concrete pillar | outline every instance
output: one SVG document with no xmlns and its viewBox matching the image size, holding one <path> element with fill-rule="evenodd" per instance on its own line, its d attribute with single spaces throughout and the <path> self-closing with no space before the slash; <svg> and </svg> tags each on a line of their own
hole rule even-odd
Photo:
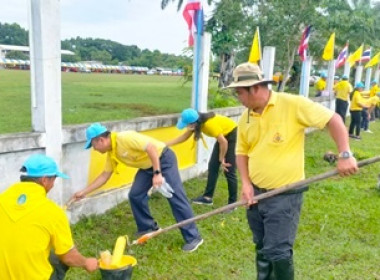
<svg viewBox="0 0 380 280">
<path fill-rule="evenodd" d="M 264 74 L 264 78 L 267 79 L 273 79 L 274 64 L 275 56 L 275 47 L 269 46 L 265 46 L 263 52 L 263 66 L 262 70 Z"/>
<path fill-rule="evenodd" d="M 380 66 L 376 65 L 376 69 L 374 75 L 374 80 L 378 81 L 376 82 L 379 83 L 380 71 L 379 67 Z"/>
<path fill-rule="evenodd" d="M 330 100 L 335 99 L 333 91 L 334 80 L 335 74 L 335 62 L 336 61 L 332 60 L 328 62 L 328 69 L 327 86 L 327 90 L 329 94 Z M 335 102 L 334 103 L 335 105 Z"/>
<path fill-rule="evenodd" d="M 350 75 L 350 67 L 351 69 L 350 64 L 347 60 L 344 65 L 344 70 L 343 75 L 346 75 L 349 79 Z"/>
<path fill-rule="evenodd" d="M 365 89 L 367 92 L 370 88 L 371 79 L 372 73 L 372 69 L 373 68 L 369 67 L 366 69 L 365 84 Z"/>
<path fill-rule="evenodd" d="M 302 66 L 301 74 L 300 89 L 299 94 L 306 97 L 309 97 L 309 84 L 311 69 L 312 62 L 312 58 L 311 56 L 307 56 L 305 61 L 303 61 Z"/>
<path fill-rule="evenodd" d="M 61 96 L 61 73 L 60 69 L 61 57 L 60 18 L 60 0 L 51 0 L 47 1 L 41 0 L 30 0 L 29 14 L 30 26 L 29 40 L 30 46 L 31 76 L 32 120 L 32 127 L 34 131 L 45 133 L 45 140 L 46 154 L 54 158 L 61 167 L 62 149 L 62 119 Z M 61 180 L 57 180 L 56 185 L 49 194 L 59 203 L 62 203 L 62 189 Z"/>
<path fill-rule="evenodd" d="M 199 75 L 198 94 L 199 92 L 198 101 L 198 110 L 201 112 L 206 112 L 208 108 L 207 109 L 208 101 L 208 97 L 209 75 L 210 64 L 211 44 L 211 34 L 206 32 L 205 31 L 202 39 L 201 50 L 200 64 L 199 71 Z"/>
<path fill-rule="evenodd" d="M 361 81 L 362 78 L 363 66 L 360 65 L 356 67 L 355 78 L 353 87 L 354 86 L 355 88 L 356 83 Z"/>
</svg>

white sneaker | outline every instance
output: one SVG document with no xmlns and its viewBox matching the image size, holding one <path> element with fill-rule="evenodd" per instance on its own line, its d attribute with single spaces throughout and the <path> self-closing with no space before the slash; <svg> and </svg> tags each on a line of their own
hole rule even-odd
<svg viewBox="0 0 380 280">
<path fill-rule="evenodd" d="M 364 132 L 371 133 L 372 135 L 373 132 L 371 130 L 367 129 L 368 130 L 364 130 Z"/>
</svg>

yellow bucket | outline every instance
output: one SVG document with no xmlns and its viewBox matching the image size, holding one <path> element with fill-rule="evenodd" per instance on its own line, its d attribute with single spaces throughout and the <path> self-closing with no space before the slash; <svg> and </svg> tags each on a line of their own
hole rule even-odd
<svg viewBox="0 0 380 280">
<path fill-rule="evenodd" d="M 102 277 L 103 280 L 130 280 L 132 275 L 133 265 L 134 267 L 137 263 L 137 259 L 132 256 L 128 255 L 123 255 L 118 265 L 116 266 L 108 266 L 103 264 L 101 260 L 99 260 L 99 266 Z"/>
</svg>

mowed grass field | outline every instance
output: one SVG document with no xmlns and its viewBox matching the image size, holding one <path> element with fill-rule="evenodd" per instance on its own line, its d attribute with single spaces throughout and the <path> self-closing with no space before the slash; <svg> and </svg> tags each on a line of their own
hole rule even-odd
<svg viewBox="0 0 380 280">
<path fill-rule="evenodd" d="M 63 125 L 98 121 L 121 120 L 144 116 L 159 115 L 169 113 L 177 113 L 191 105 L 191 83 L 184 84 L 183 78 L 179 76 L 158 76 L 92 73 L 66 73 L 62 72 L 62 99 Z M 24 132 L 31 131 L 31 121 L 30 72 L 18 70 L 0 70 L 0 133 Z"/>
</svg>

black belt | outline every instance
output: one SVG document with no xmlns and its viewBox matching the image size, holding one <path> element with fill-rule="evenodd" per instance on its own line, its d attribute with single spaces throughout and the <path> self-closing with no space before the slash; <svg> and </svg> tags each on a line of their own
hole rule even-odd
<svg viewBox="0 0 380 280">
<path fill-rule="evenodd" d="M 303 192 L 308 190 L 310 188 L 307 185 L 306 186 L 302 186 L 295 189 L 292 189 L 282 193 L 279 193 L 279 195 L 294 194 Z M 269 189 L 261 188 L 258 186 L 252 183 L 252 185 L 256 191 L 257 190 L 260 193 L 264 193 L 269 192 L 274 190 L 276 189 Z"/>
</svg>

